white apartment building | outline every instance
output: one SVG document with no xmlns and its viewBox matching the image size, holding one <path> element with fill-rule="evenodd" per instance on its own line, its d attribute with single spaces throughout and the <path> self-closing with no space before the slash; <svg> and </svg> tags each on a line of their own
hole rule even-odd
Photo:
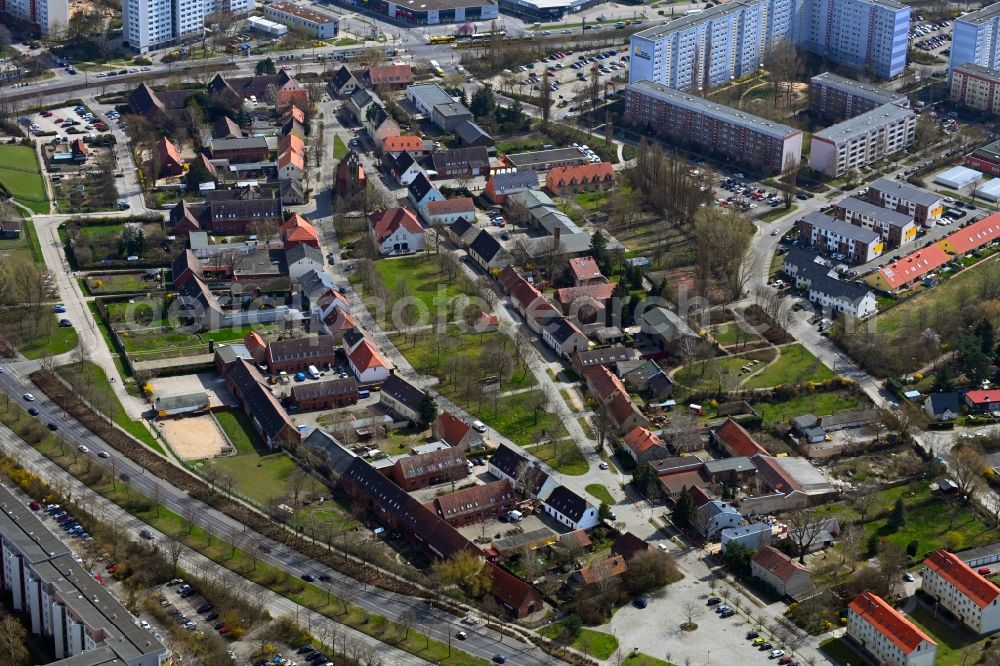
<svg viewBox="0 0 1000 666">
<path fill-rule="evenodd" d="M 992 114 L 1000 113 L 1000 71 L 972 63 L 967 63 L 954 67 L 951 71 L 951 78 L 950 99 L 963 107 Z"/>
<path fill-rule="evenodd" d="M 142 54 L 188 39 L 200 38 L 207 17 L 216 12 L 223 11 L 236 15 L 246 14 L 254 10 L 255 0 L 233 0 L 226 2 L 219 0 L 123 0 L 123 37 L 128 46 Z"/>
<path fill-rule="evenodd" d="M 69 9 L 68 0 L 0 0 L 0 14 L 8 14 L 18 20 L 32 25 L 39 30 L 43 36 L 67 29 L 69 18 Z"/>
<path fill-rule="evenodd" d="M 832 126 L 813 135 L 811 143 L 810 166 L 832 178 L 838 177 L 852 170 L 856 170 L 902 150 L 912 144 L 915 136 L 916 114 L 911 110 L 887 103 L 873 110 Z"/>
<path fill-rule="evenodd" d="M 48 530 L 38 517 L 5 487 L 0 487 L 0 585 L 10 594 L 13 610 L 25 614 L 30 634 L 47 637 L 53 641 L 56 660 L 51 666 L 63 664 L 120 664 L 124 666 L 158 666 L 168 660 L 167 650 L 150 632 L 137 626 L 133 616 L 73 558 L 67 547 Z"/>
<path fill-rule="evenodd" d="M 808 214 L 798 221 L 802 237 L 811 245 L 831 254 L 845 254 L 849 263 L 865 263 L 878 257 L 884 251 L 884 244 L 876 231 L 851 224 L 820 212 L 816 211 Z"/>
<path fill-rule="evenodd" d="M 878 596 L 866 591 L 862 593 L 852 601 L 848 608 L 847 635 L 879 663 L 891 666 L 934 666 L 937 644 L 920 629 Z"/>
<path fill-rule="evenodd" d="M 916 237 L 917 227 L 912 216 L 853 197 L 848 197 L 834 204 L 834 214 L 837 218 L 862 228 L 871 230 L 878 234 L 887 246 L 894 247 L 900 247 L 914 241 Z"/>
<path fill-rule="evenodd" d="M 975 571 L 957 556 L 941 548 L 925 559 L 922 571 L 921 589 L 936 600 L 976 633 L 983 635 L 1000 630 L 1000 588 Z"/>
</svg>

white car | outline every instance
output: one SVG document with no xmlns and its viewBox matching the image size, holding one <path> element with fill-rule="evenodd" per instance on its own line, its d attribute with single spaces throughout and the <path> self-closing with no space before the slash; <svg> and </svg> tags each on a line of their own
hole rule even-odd
<svg viewBox="0 0 1000 666">
<path fill-rule="evenodd" d="M 599 468 L 602 470 L 608 470 L 610 465 L 606 462 L 602 461 L 603 462 L 599 463 Z"/>
<path fill-rule="evenodd" d="M 78 451 L 85 454 L 90 452 L 88 447 L 84 445 L 80 445 L 79 447 L 78 445 Z"/>
<path fill-rule="evenodd" d="M 781 650 L 777 649 L 770 651 L 769 658 L 772 659 L 776 659 L 781 657 L 784 656 L 784 652 Z"/>
<path fill-rule="evenodd" d="M 35 396 L 32 395 L 34 394 L 28 393 L 24 393 L 23 396 L 24 400 L 28 402 L 32 402 L 35 401 Z"/>
</svg>

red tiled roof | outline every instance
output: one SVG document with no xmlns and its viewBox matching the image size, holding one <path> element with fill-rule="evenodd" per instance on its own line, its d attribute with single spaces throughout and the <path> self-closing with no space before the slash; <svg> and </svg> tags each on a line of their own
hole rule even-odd
<svg viewBox="0 0 1000 666">
<path fill-rule="evenodd" d="M 412 233 L 422 233 L 423 229 L 412 212 L 404 208 L 396 207 L 373 213 L 369 217 L 374 229 L 374 233 L 377 242 L 381 244 L 383 240 L 391 235 L 401 226 Z"/>
<path fill-rule="evenodd" d="M 609 415 L 614 423 L 619 427 L 623 426 L 632 415 L 639 412 L 638 408 L 625 391 L 618 391 L 608 406 Z"/>
<path fill-rule="evenodd" d="M 965 396 L 968 401 L 974 404 L 987 404 L 993 402 L 1000 402 L 1000 389 L 996 390 L 971 390 L 965 392 Z"/>
<path fill-rule="evenodd" d="M 583 257 L 574 258 L 569 261 L 569 268 L 576 282 L 595 279 L 604 277 L 598 267 L 595 259 L 591 256 L 585 256 Z"/>
<path fill-rule="evenodd" d="M 280 154 L 290 149 L 297 153 L 302 154 L 305 148 L 303 140 L 294 134 L 287 134 L 281 136 L 278 141 L 278 145 L 277 149 Z"/>
<path fill-rule="evenodd" d="M 656 550 L 653 545 L 643 540 L 631 532 L 626 532 L 620 536 L 614 541 L 611 551 L 615 555 L 621 555 L 627 561 L 632 560 L 635 556 L 650 552 L 654 552 Z"/>
<path fill-rule="evenodd" d="M 786 583 L 799 571 L 808 573 L 808 569 L 772 546 L 764 546 L 753 556 L 752 560 L 759 565 Z"/>
<path fill-rule="evenodd" d="M 472 198 L 466 197 L 458 197 L 443 200 L 428 202 L 427 207 L 428 215 L 432 216 L 442 214 L 447 214 L 465 212 L 475 212 L 475 206 Z"/>
<path fill-rule="evenodd" d="M 613 296 L 616 285 L 608 283 L 595 284 L 575 287 L 560 288 L 555 291 L 555 299 L 562 305 L 569 305 L 578 299 L 588 298 L 601 302 L 607 301 Z"/>
<path fill-rule="evenodd" d="M 298 213 L 293 213 L 283 224 L 281 228 L 281 234 L 286 244 L 303 243 L 318 244 L 318 234 L 314 226 Z"/>
<path fill-rule="evenodd" d="M 379 367 L 388 367 L 386 363 L 371 341 L 365 338 L 355 349 L 350 355 L 350 360 L 356 369 L 362 371 Z"/>
<path fill-rule="evenodd" d="M 880 269 L 879 274 L 888 286 L 893 289 L 917 279 L 923 276 L 948 262 L 950 257 L 939 244 L 934 244 L 910 254 Z"/>
<path fill-rule="evenodd" d="M 591 182 L 595 180 L 603 180 L 609 176 L 613 177 L 614 173 L 613 166 L 608 162 L 599 162 L 552 168 L 546 175 L 546 186 L 554 192 L 560 185 L 567 184 L 574 180 L 578 183 L 584 181 Z"/>
<path fill-rule="evenodd" d="M 290 119 L 296 120 L 301 123 L 304 123 L 305 119 L 304 111 L 301 109 L 293 105 L 287 110 L 283 116 L 283 119 L 286 121 Z"/>
<path fill-rule="evenodd" d="M 277 162 L 279 169 L 290 164 L 304 171 L 304 158 L 303 154 L 290 149 L 280 154 Z"/>
<path fill-rule="evenodd" d="M 499 602 L 517 610 L 521 609 L 528 601 L 538 604 L 536 610 L 540 610 L 543 604 L 543 600 L 540 594 L 529 584 L 503 570 L 491 562 L 487 562 L 485 566 L 492 575 L 492 582 L 491 593 Z"/>
<path fill-rule="evenodd" d="M 79 138 L 73 141 L 71 148 L 74 154 L 80 154 L 85 156 L 90 152 L 83 140 Z M 176 154 L 176 148 L 173 148 L 172 144 L 164 138 L 162 141 L 164 141 L 172 148 L 174 153 Z M 179 164 L 180 159 L 179 155 L 176 158 Z"/>
<path fill-rule="evenodd" d="M 994 213 L 951 234 L 939 242 L 947 245 L 958 254 L 963 254 L 976 249 L 1000 237 L 1000 213 Z"/>
<path fill-rule="evenodd" d="M 181 164 L 182 162 L 181 157 L 176 147 L 167 138 L 163 137 L 157 144 L 157 150 L 160 157 L 161 161 L 169 160 L 177 164 Z M 84 154 L 87 154 L 84 149 Z"/>
<path fill-rule="evenodd" d="M 408 84 L 412 82 L 412 72 L 410 64 L 396 64 L 390 65 L 374 66 L 369 69 L 369 78 L 372 85 L 391 84 Z"/>
<path fill-rule="evenodd" d="M 419 151 L 423 150 L 424 143 L 422 137 L 411 135 L 403 136 L 389 136 L 384 139 L 383 144 L 383 152 Z"/>
<path fill-rule="evenodd" d="M 590 387 L 599 396 L 602 401 L 609 399 L 616 391 L 627 395 L 627 391 L 619 378 L 604 366 L 594 366 L 584 371 L 584 377 Z"/>
<path fill-rule="evenodd" d="M 696 509 L 713 500 L 704 490 L 701 486 L 696 485 L 689 487 L 689 491 L 692 497 L 693 503 Z"/>
<path fill-rule="evenodd" d="M 890 640 L 906 654 L 910 654 L 924 641 L 936 646 L 932 639 L 878 596 L 866 591 L 857 596 L 849 605 L 849 609 L 854 612 L 875 628 L 881 634 Z"/>
<path fill-rule="evenodd" d="M 626 572 L 628 567 L 624 557 L 620 555 L 616 555 L 609 558 L 597 561 L 588 566 L 579 569 L 577 573 L 582 581 L 586 584 L 596 583 L 610 579 L 620 575 Z"/>
<path fill-rule="evenodd" d="M 767 451 L 738 423 L 732 419 L 728 419 L 725 424 L 715 432 L 716 439 L 721 442 L 730 455 L 749 457 L 758 454 L 767 455 Z"/>
<path fill-rule="evenodd" d="M 958 557 L 944 549 L 938 549 L 923 561 L 925 566 L 939 575 L 950 583 L 964 595 L 981 607 L 988 607 L 1000 594 L 1000 588 L 974 570 Z"/>
<path fill-rule="evenodd" d="M 469 513 L 474 513 L 491 506 L 498 507 L 509 506 L 517 500 L 513 488 L 508 480 L 504 479 L 484 484 L 477 485 L 437 497 L 430 505 L 446 520 L 452 520 Z"/>
<path fill-rule="evenodd" d="M 710 482 L 710 481 L 702 466 L 695 469 L 683 469 L 679 471 L 660 475 L 658 480 L 664 488 L 672 495 L 681 492 L 686 486 L 693 494 L 693 491 Z M 708 501 L 707 495 L 705 501 Z"/>
<path fill-rule="evenodd" d="M 656 446 L 662 446 L 662 442 L 658 436 L 645 427 L 639 426 L 627 433 L 624 439 L 625 444 L 636 454 L 641 454 Z"/>
<path fill-rule="evenodd" d="M 471 426 L 464 421 L 448 411 L 443 411 L 437 418 L 436 428 L 442 440 L 452 446 L 457 446 L 466 435 L 471 430 Z"/>
</svg>

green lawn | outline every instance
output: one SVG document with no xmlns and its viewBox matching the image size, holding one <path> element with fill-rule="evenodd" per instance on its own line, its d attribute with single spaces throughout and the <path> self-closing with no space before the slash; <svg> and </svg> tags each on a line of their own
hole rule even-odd
<svg viewBox="0 0 1000 666">
<path fill-rule="evenodd" d="M 585 210 L 590 211 L 595 210 L 606 202 L 609 196 L 609 192 L 603 191 L 587 192 L 577 194 L 575 198 L 578 205 Z"/>
<path fill-rule="evenodd" d="M 670 662 L 641 653 L 634 655 L 630 653 L 623 662 L 624 665 L 629 666 L 676 666 Z"/>
<path fill-rule="evenodd" d="M 141 422 L 133 420 L 127 415 L 117 396 L 112 389 L 104 370 L 99 365 L 89 362 L 60 366 L 56 372 L 74 387 L 81 387 L 78 392 L 85 397 L 97 391 L 110 397 L 109 401 L 112 421 L 121 428 L 159 454 L 166 455 L 159 442 Z"/>
<path fill-rule="evenodd" d="M 589 629 L 583 628 L 569 646 L 601 661 L 608 659 L 618 649 L 618 641 L 614 635 Z M 538 633 L 556 641 L 564 629 L 561 624 L 553 624 L 540 629 Z"/>
<path fill-rule="evenodd" d="M 159 280 L 143 280 L 144 273 L 118 273 L 95 276 L 86 276 L 85 283 L 88 291 L 95 296 L 108 293 L 129 292 L 141 293 L 155 290 L 159 288 L 160 284 Z M 99 281 L 101 286 L 96 286 Z"/>
<path fill-rule="evenodd" d="M 793 203 L 787 210 L 783 205 L 777 206 L 770 211 L 760 216 L 758 219 L 764 222 L 772 222 L 783 217 L 794 213 L 797 209 L 798 205 Z"/>
<path fill-rule="evenodd" d="M 346 145 L 339 135 L 335 135 L 333 153 L 335 159 L 342 160 L 348 153 L 348 149 Z"/>
<path fill-rule="evenodd" d="M 21 225 L 22 231 L 18 239 L 10 240 L 4 239 L 0 240 L 0 260 L 7 262 L 24 261 L 42 263 L 43 260 L 39 243 L 32 221 L 24 217 L 23 211 L 18 208 L 14 208 L 22 216 Z"/>
<path fill-rule="evenodd" d="M 78 337 L 74 327 L 60 327 L 54 315 L 50 322 L 43 322 L 42 326 L 48 330 L 42 330 L 38 336 L 19 347 L 19 351 L 28 359 L 38 359 L 44 356 L 56 356 L 73 350 L 78 345 Z"/>
<path fill-rule="evenodd" d="M 795 417 L 805 414 L 812 414 L 816 416 L 824 416 L 846 410 L 857 409 L 860 405 L 858 398 L 845 391 L 834 391 L 822 392 L 818 392 L 804 394 L 790 400 L 778 403 L 767 403 L 759 402 L 754 404 L 754 408 L 760 413 L 764 426 L 782 422 L 786 422 Z"/>
<path fill-rule="evenodd" d="M 219 343 L 241 341 L 251 332 L 256 331 L 263 334 L 274 329 L 274 326 L 262 325 L 246 325 L 248 326 L 219 329 L 212 331 L 203 332 L 198 335 L 204 342 L 212 341 Z"/>
<path fill-rule="evenodd" d="M 976 514 L 967 506 L 959 507 L 953 523 L 951 519 L 953 507 L 936 500 L 914 507 L 911 503 L 916 499 L 903 492 L 901 496 L 907 509 L 906 525 L 894 531 L 887 526 L 887 519 L 868 522 L 864 526 L 866 538 L 874 532 L 881 537 L 905 547 L 912 539 L 918 542 L 918 555 L 946 546 L 944 535 L 949 532 L 957 533 L 962 541 L 962 546 L 959 550 L 985 545 L 993 540 L 991 536 L 992 532 Z M 886 495 L 884 499 L 888 500 L 890 496 Z"/>
<path fill-rule="evenodd" d="M 26 146 L 14 145 L 0 145 L 0 181 L 10 192 L 16 200 L 30 208 L 34 213 L 47 214 L 50 210 L 42 176 L 34 149 Z"/>
<path fill-rule="evenodd" d="M 718 328 L 711 329 L 711 333 L 720 345 L 724 346 L 759 341 L 760 337 L 755 332 L 742 330 L 736 322 L 731 322 L 717 327 Z"/>
<path fill-rule="evenodd" d="M 440 269 L 436 257 L 429 252 L 400 258 L 381 259 L 373 262 L 390 296 L 390 304 L 382 304 L 390 313 L 393 305 L 401 298 L 411 296 L 417 299 L 426 309 L 432 321 L 436 321 L 438 308 L 444 308 L 450 318 L 453 307 L 448 307 L 460 294 L 473 295 L 475 291 L 461 275 L 456 275 L 450 282 Z"/>
<path fill-rule="evenodd" d="M 820 651 L 826 655 L 832 663 L 841 666 L 862 666 L 872 663 L 870 659 L 864 656 L 850 643 L 846 637 L 830 639 L 820 644 Z"/>
<path fill-rule="evenodd" d="M 980 639 L 972 633 L 934 617 L 934 613 L 918 603 L 915 609 L 909 615 L 909 619 L 921 628 L 937 642 L 935 666 L 959 666 L 964 664 L 975 663 L 978 656 L 988 639 Z M 968 649 L 969 655 L 962 654 Z"/>
<path fill-rule="evenodd" d="M 124 229 L 124 224 L 102 224 L 98 225 L 84 225 L 80 227 L 80 232 L 82 236 L 91 239 L 105 238 L 111 236 L 117 237 L 121 235 Z"/>
<path fill-rule="evenodd" d="M 593 484 L 588 484 L 584 489 L 599 501 L 604 502 L 609 505 L 616 504 L 610 493 L 604 485 L 595 483 Z"/>
<path fill-rule="evenodd" d="M 570 476 L 580 476 L 589 472 L 589 465 L 576 444 L 570 439 L 562 439 L 555 442 L 548 442 L 544 444 L 527 447 L 525 449 L 560 473 Z"/>
<path fill-rule="evenodd" d="M 772 364 L 746 382 L 744 386 L 748 388 L 758 388 L 776 386 L 783 384 L 799 385 L 811 381 L 822 381 L 833 378 L 833 373 L 799 343 L 780 347 L 780 357 Z"/>
<path fill-rule="evenodd" d="M 900 329 L 905 319 L 916 317 L 921 310 L 932 312 L 940 317 L 942 313 L 959 311 L 962 306 L 956 296 L 960 292 L 975 293 L 977 284 L 981 279 L 995 280 L 1000 274 L 1000 261 L 994 256 L 970 270 L 965 270 L 932 288 L 925 291 L 879 315 L 875 321 L 876 330 L 881 334 L 892 333 Z"/>
<path fill-rule="evenodd" d="M 717 390 L 720 386 L 724 390 L 735 389 L 741 380 L 748 373 L 742 373 L 741 368 L 749 362 L 748 358 L 738 357 L 719 357 L 695 363 L 680 369 L 672 376 L 675 381 L 697 391 L 706 391 Z M 756 367 L 761 367 L 759 363 Z"/>
<path fill-rule="evenodd" d="M 270 452 L 243 411 L 224 411 L 215 414 L 220 425 L 239 453 L 234 456 L 224 457 L 195 463 L 195 468 L 208 465 L 233 475 L 235 491 L 265 507 L 271 499 L 289 497 L 292 493 L 290 478 L 297 465 L 291 458 L 282 452 Z M 322 493 L 324 486 L 310 476 L 301 488 L 302 494 Z"/>
</svg>

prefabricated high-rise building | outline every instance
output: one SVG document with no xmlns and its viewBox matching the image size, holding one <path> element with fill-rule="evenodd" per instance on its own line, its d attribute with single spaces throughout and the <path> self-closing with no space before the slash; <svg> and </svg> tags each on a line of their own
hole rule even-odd
<svg viewBox="0 0 1000 666">
<path fill-rule="evenodd" d="M 219 12 L 236 15 L 251 13 L 255 6 L 255 0 L 123 0 L 123 37 L 126 44 L 141 54 L 173 44 L 186 39 L 201 37 L 206 17 Z"/>
</svg>

